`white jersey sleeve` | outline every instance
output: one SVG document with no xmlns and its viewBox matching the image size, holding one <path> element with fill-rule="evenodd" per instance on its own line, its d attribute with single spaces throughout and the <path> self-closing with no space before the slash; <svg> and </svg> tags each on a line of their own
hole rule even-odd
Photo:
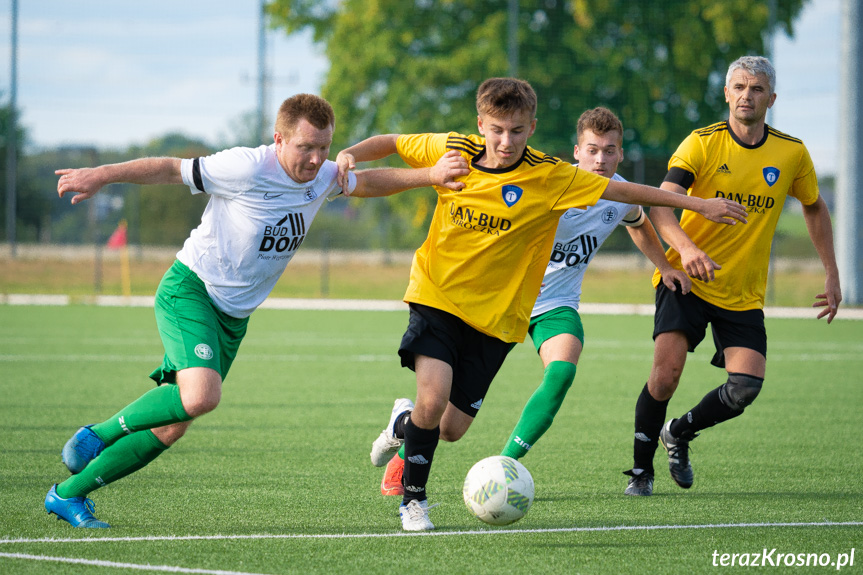
<svg viewBox="0 0 863 575">
<path fill-rule="evenodd" d="M 584 273 L 600 247 L 619 224 L 630 226 L 638 226 L 643 224 L 645 220 L 644 211 L 641 206 L 601 199 L 594 205 L 585 210 L 577 209 L 569 209 L 561 216 L 555 236 L 551 257 L 546 269 L 540 294 L 533 308 L 531 317 L 535 317 L 558 307 L 570 307 L 577 310 L 580 302 Z M 621 181 L 627 181 L 616 173 L 611 179 Z"/>
<path fill-rule="evenodd" d="M 632 205 L 628 213 L 620 220 L 620 225 L 627 227 L 639 227 L 644 224 L 646 217 L 644 210 L 641 205 Z"/>
<path fill-rule="evenodd" d="M 228 197 L 235 197 L 246 192 L 255 185 L 256 172 L 261 160 L 266 156 L 266 145 L 258 148 L 234 148 L 222 151 L 205 158 L 198 158 L 183 164 L 182 173 L 184 181 L 194 193 L 206 193 L 213 196 Z"/>
</svg>

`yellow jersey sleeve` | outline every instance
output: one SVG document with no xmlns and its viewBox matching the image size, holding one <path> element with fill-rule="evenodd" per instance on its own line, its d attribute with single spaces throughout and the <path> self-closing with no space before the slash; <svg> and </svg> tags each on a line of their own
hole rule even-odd
<svg viewBox="0 0 863 575">
<path fill-rule="evenodd" d="M 397 139 L 397 149 L 400 157 L 412 168 L 421 168 L 434 166 L 437 162 L 447 151 L 446 144 L 449 134 L 444 133 L 436 134 L 428 133 L 424 134 L 402 134 Z"/>
<path fill-rule="evenodd" d="M 687 171 L 697 178 L 702 171 L 702 168 L 705 162 L 705 148 L 700 138 L 692 133 L 680 144 L 674 154 L 670 159 L 668 165 L 668 169 L 677 168 Z"/>
<path fill-rule="evenodd" d="M 811 205 L 818 199 L 819 193 L 818 184 L 813 162 L 807 149 L 803 147 L 801 158 L 799 164 L 799 170 L 792 185 L 789 195 L 796 198 L 804 205 Z"/>
<path fill-rule="evenodd" d="M 564 211 L 570 208 L 576 208 L 585 209 L 596 204 L 607 187 L 610 179 L 606 178 L 564 162 L 560 162 L 549 172 L 546 183 L 547 189 L 551 191 L 561 190 L 561 193 L 553 205 L 554 211 Z"/>
</svg>

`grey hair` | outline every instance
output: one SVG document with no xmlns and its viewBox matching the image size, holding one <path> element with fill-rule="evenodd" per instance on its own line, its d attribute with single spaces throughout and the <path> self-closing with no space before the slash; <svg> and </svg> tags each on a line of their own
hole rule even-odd
<svg viewBox="0 0 863 575">
<path fill-rule="evenodd" d="M 769 88 L 771 94 L 775 92 L 776 78 L 776 73 L 774 68 L 770 61 L 766 58 L 761 56 L 743 56 L 734 61 L 729 67 L 726 76 L 725 84 L 728 88 L 732 76 L 735 71 L 741 69 L 752 75 L 762 75 L 766 76 L 768 80 Z"/>
</svg>

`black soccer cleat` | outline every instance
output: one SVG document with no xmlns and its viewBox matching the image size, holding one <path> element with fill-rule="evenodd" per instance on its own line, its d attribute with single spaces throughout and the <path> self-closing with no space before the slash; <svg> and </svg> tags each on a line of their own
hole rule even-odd
<svg viewBox="0 0 863 575">
<path fill-rule="evenodd" d="M 654 475 L 645 471 L 638 474 L 634 473 L 632 470 L 622 472 L 626 475 L 630 476 L 629 482 L 625 491 L 625 495 L 636 496 L 651 496 L 653 491 Z"/>
<path fill-rule="evenodd" d="M 674 420 L 669 420 L 661 430 L 659 439 L 661 444 L 668 454 L 669 471 L 672 478 L 681 488 L 687 489 L 692 486 L 694 479 L 693 471 L 689 459 L 689 442 L 697 436 L 697 434 L 690 434 L 690 436 L 685 438 L 677 438 L 672 435 L 670 431 L 670 426 Z"/>
</svg>

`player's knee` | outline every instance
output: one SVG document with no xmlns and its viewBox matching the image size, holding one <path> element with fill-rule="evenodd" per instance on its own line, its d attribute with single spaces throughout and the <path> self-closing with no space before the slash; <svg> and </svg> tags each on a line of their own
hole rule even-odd
<svg viewBox="0 0 863 575">
<path fill-rule="evenodd" d="M 206 414 L 215 409 L 220 402 L 222 389 L 222 378 L 218 372 L 209 368 L 187 368 L 178 372 L 177 380 L 180 391 L 180 396 L 183 408 L 188 415 L 193 418 Z"/>
<path fill-rule="evenodd" d="M 728 407 L 736 411 L 742 411 L 753 402 L 760 392 L 763 385 L 763 378 L 737 373 L 730 373 L 727 381 L 720 389 L 720 400 Z"/>
<path fill-rule="evenodd" d="M 221 396 L 221 389 L 216 389 L 206 393 L 198 394 L 188 398 L 183 398 L 183 408 L 190 417 L 198 417 L 214 410 L 220 402 Z"/>
<path fill-rule="evenodd" d="M 654 373 L 648 383 L 648 390 L 652 398 L 658 401 L 664 401 L 670 399 L 673 395 L 679 383 L 680 372 L 675 374 L 669 371 L 669 372 Z"/>
<path fill-rule="evenodd" d="M 449 429 L 442 427 L 440 431 L 440 440 L 447 442 L 453 442 L 457 441 L 462 438 L 466 430 L 454 429 Z"/>
<path fill-rule="evenodd" d="M 557 400 L 562 402 L 573 382 L 576 374 L 576 365 L 572 363 L 563 361 L 555 361 L 546 366 L 543 387 L 547 388 L 548 393 Z"/>
</svg>

